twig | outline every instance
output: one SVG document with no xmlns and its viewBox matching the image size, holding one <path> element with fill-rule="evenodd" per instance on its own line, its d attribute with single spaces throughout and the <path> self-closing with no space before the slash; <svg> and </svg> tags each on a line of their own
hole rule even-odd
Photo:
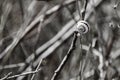
<svg viewBox="0 0 120 80">
<path fill-rule="evenodd" d="M 10 74 L 8 74 L 8 76 L 5 77 L 5 78 L 0 79 L 0 80 L 8 80 L 9 79 L 15 78 L 20 76 L 25 76 L 30 74 L 34 74 L 38 72 L 41 70 L 41 68 L 35 71 L 25 72 L 26 73 L 18 74 L 18 75 L 9 76 Z M 9 76 L 9 77 L 8 76 Z"/>
<path fill-rule="evenodd" d="M 74 35 L 73 40 L 69 49 L 67 53 L 63 59 L 59 66 L 55 71 L 51 79 L 52 80 L 56 80 L 57 77 L 60 72 L 65 64 L 68 60 L 70 56 L 75 48 L 75 44 L 77 39 L 77 32 L 74 32 Z"/>
<path fill-rule="evenodd" d="M 42 58 L 39 63 L 35 71 L 38 71 L 41 64 L 43 60 L 43 58 Z M 31 78 L 31 80 L 33 80 L 35 76 L 35 74 L 33 74 Z"/>
<path fill-rule="evenodd" d="M 11 72 L 9 73 L 4 77 L 1 79 L 0 80 L 5 80 L 13 73 Z"/>
</svg>

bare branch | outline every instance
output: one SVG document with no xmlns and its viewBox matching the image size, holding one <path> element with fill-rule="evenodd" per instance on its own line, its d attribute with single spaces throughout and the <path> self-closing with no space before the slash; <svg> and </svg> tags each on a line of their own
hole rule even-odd
<svg viewBox="0 0 120 80">
<path fill-rule="evenodd" d="M 63 59 L 59 66 L 58 67 L 55 71 L 51 79 L 52 80 L 56 80 L 57 77 L 65 64 L 68 60 L 70 56 L 74 50 L 75 49 L 75 45 L 77 38 L 77 32 L 74 32 L 74 35 L 73 40 L 69 49 L 66 55 Z"/>
<path fill-rule="evenodd" d="M 7 75 L 5 78 L 0 79 L 0 80 L 8 80 L 9 79 L 15 78 L 20 76 L 25 76 L 30 74 L 34 74 L 38 72 L 41 70 L 41 68 L 35 71 L 25 72 L 26 73 L 18 74 L 18 75 L 9 76 L 11 73 Z M 9 76 L 9 77 L 8 76 Z"/>
<path fill-rule="evenodd" d="M 41 59 L 35 71 L 38 71 L 41 64 L 43 60 L 44 59 Z M 31 80 L 33 80 L 35 76 L 35 74 L 33 74 L 31 78 Z"/>
</svg>

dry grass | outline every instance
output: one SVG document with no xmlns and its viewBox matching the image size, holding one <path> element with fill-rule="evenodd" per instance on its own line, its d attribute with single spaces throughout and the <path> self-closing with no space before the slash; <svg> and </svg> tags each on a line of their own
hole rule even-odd
<svg viewBox="0 0 120 80">
<path fill-rule="evenodd" d="M 119 25 L 120 19 L 120 0 L 47 0 L 43 1 L 37 0 L 0 0 L 0 80 L 40 80 L 119 80 L 120 78 L 120 49 L 119 36 L 120 38 L 120 23 Z M 78 23 L 81 19 L 83 27 L 77 30 Z M 90 30 L 85 32 L 87 34 L 81 34 L 88 28 L 86 21 L 90 26 Z"/>
</svg>

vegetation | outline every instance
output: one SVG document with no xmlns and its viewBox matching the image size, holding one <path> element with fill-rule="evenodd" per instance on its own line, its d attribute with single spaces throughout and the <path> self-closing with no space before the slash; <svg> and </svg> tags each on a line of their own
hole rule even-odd
<svg viewBox="0 0 120 80">
<path fill-rule="evenodd" d="M 0 0 L 0 80 L 120 80 L 120 42 L 119 44 L 120 38 L 120 9 L 120 0 Z"/>
</svg>

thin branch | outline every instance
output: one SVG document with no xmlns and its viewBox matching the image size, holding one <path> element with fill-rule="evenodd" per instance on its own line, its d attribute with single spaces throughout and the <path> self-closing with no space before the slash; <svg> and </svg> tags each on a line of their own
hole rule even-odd
<svg viewBox="0 0 120 80">
<path fill-rule="evenodd" d="M 41 64 L 43 60 L 43 58 L 42 58 L 39 63 L 35 71 L 38 71 L 40 66 L 41 66 Z M 31 80 L 33 80 L 35 76 L 35 74 L 33 74 L 31 78 Z"/>
<path fill-rule="evenodd" d="M 56 80 L 56 79 L 60 72 L 63 68 L 63 67 L 68 60 L 70 56 L 74 50 L 75 48 L 75 44 L 77 40 L 77 32 L 74 32 L 74 35 L 73 40 L 69 49 L 67 53 L 63 59 L 59 66 L 55 71 L 51 79 L 52 80 Z"/>
<path fill-rule="evenodd" d="M 10 76 L 9 77 L 10 74 L 4 78 L 0 79 L 1 80 L 6 80 L 14 78 L 21 76 L 25 76 L 30 74 L 34 74 L 40 71 L 41 69 L 41 68 L 35 71 L 26 72 L 21 74 Z"/>
<path fill-rule="evenodd" d="M 0 80 L 5 80 L 13 73 L 11 72 L 9 73 L 4 77 L 1 79 Z"/>
</svg>

